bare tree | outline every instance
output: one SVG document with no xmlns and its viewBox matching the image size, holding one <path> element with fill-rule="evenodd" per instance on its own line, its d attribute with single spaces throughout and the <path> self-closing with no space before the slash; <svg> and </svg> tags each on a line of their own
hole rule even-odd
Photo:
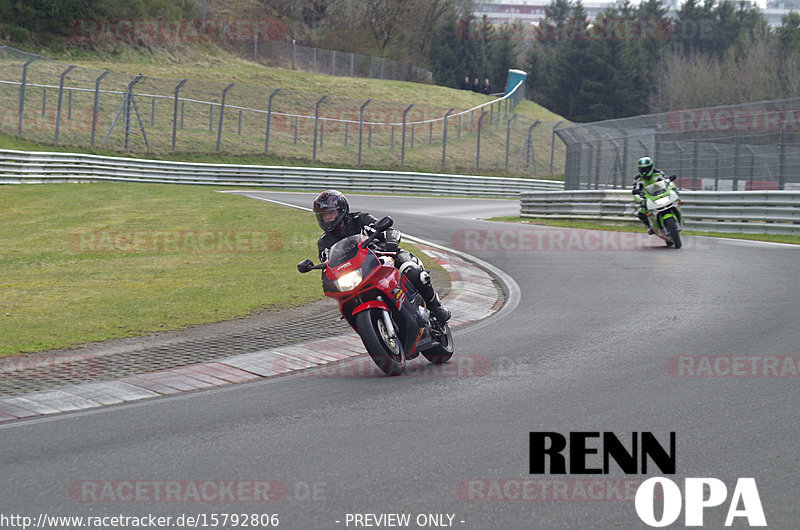
<svg viewBox="0 0 800 530">
<path fill-rule="evenodd" d="M 366 25 L 375 41 L 384 54 L 388 45 L 397 37 L 407 20 L 410 12 L 412 4 L 405 0 L 364 0 Z"/>
</svg>

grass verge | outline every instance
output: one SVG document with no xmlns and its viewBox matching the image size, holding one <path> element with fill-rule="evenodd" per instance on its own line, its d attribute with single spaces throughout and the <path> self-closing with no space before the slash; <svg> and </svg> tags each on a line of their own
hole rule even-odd
<svg viewBox="0 0 800 530">
<path fill-rule="evenodd" d="M 499 217 L 487 219 L 492 221 L 524 223 L 567 228 L 612 231 L 635 232 L 645 232 L 644 227 L 623 225 L 611 225 L 582 221 L 525 218 L 517 216 Z M 688 235 L 714 237 L 762 241 L 793 244 L 800 244 L 800 235 L 766 234 L 732 233 L 683 230 L 681 234 Z"/>
<path fill-rule="evenodd" d="M 317 275 L 299 275 L 295 264 L 306 257 L 316 258 L 316 240 L 320 232 L 311 214 L 235 195 L 216 193 L 214 187 L 109 183 L 0 186 L 0 237 L 2 277 L 0 284 L 0 357 L 184 327 L 190 325 L 222 321 L 264 310 L 298 306 L 323 297 Z M 425 263 L 436 267 L 432 259 Z"/>
</svg>

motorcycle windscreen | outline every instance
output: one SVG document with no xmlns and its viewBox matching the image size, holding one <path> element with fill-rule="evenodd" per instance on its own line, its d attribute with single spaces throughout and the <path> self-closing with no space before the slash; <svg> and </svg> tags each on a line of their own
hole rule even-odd
<svg viewBox="0 0 800 530">
<path fill-rule="evenodd" d="M 328 260 L 328 267 L 336 267 L 343 264 L 352 259 L 358 254 L 359 246 L 362 236 L 358 235 L 354 235 L 343 239 L 333 245 L 329 251 Z"/>
<path fill-rule="evenodd" d="M 661 181 L 659 181 L 644 187 L 645 191 L 651 196 L 658 196 L 667 192 L 667 189 L 665 183 Z"/>
</svg>

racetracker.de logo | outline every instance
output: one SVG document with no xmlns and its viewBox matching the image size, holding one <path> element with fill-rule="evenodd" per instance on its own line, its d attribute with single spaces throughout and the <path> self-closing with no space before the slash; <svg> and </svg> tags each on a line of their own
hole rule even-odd
<svg viewBox="0 0 800 530">
<path fill-rule="evenodd" d="M 508 479 L 492 478 L 490 479 L 470 479 L 462 481 L 457 485 L 456 492 L 459 499 L 466 502 L 604 502 L 634 501 L 638 489 L 645 479 L 620 479 L 602 478 L 580 479 Z"/>
<path fill-rule="evenodd" d="M 67 243 L 70 250 L 74 252 L 225 252 L 270 252 L 280 250 L 284 245 L 284 237 L 280 232 L 271 230 L 110 230 L 101 230 L 97 231 L 75 231 L 69 234 Z"/>
<path fill-rule="evenodd" d="M 198 42 L 232 42 L 279 41 L 286 35 L 286 27 L 281 21 L 273 18 L 261 19 L 179 19 L 175 20 L 157 19 L 85 19 L 72 21 L 67 32 L 71 40 L 79 42 L 124 42 L 128 43 L 147 42 L 191 43 Z"/>
<path fill-rule="evenodd" d="M 728 108 L 713 108 L 711 109 L 693 109 L 673 111 L 668 113 L 666 117 L 666 125 L 669 130 L 677 132 L 720 132 L 737 131 L 767 133 L 786 132 L 800 132 L 800 109 Z"/>
<path fill-rule="evenodd" d="M 678 355 L 668 358 L 666 365 L 666 371 L 673 377 L 709 378 L 714 377 L 776 377 L 780 378 L 800 376 L 800 355 L 788 356 L 742 356 L 722 355 L 716 356 L 694 355 Z"/>
<path fill-rule="evenodd" d="M 286 485 L 280 481 L 270 480 L 85 480 L 72 482 L 69 487 L 69 494 L 72 501 L 85 503 L 96 502 L 163 502 L 167 503 L 224 502 L 268 502 L 284 500 L 287 495 Z"/>
<path fill-rule="evenodd" d="M 571 230 L 557 229 L 541 230 L 517 228 L 505 229 L 463 229 L 454 233 L 451 240 L 453 248 L 466 252 L 528 252 L 551 251 L 625 251 L 648 248 L 658 248 L 665 247 L 664 241 L 656 236 L 651 236 L 643 232 L 627 232 L 569 229 Z M 704 244 L 701 238 L 687 238 L 682 248 L 701 248 Z"/>
</svg>

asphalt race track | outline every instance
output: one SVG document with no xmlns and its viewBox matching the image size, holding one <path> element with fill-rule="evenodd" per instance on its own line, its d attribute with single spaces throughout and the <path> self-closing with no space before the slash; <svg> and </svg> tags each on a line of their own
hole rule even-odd
<svg viewBox="0 0 800 530">
<path fill-rule="evenodd" d="M 674 251 L 647 237 L 478 221 L 477 217 L 516 214 L 516 201 L 350 196 L 351 209 L 391 215 L 402 232 L 479 257 L 512 277 L 520 291 L 520 303 L 512 312 L 455 331 L 456 353 L 448 369 L 391 378 L 359 373 L 359 364 L 317 377 L 310 372 L 132 404 L 2 425 L 0 514 L 82 516 L 201 516 L 209 529 L 214 514 L 278 514 L 279 528 L 323 529 L 406 526 L 387 514 L 407 514 L 409 528 L 449 526 L 467 529 L 520 528 L 649 528 L 637 516 L 632 496 L 638 483 L 651 476 L 667 476 L 684 491 L 684 478 L 713 476 L 727 485 L 726 501 L 705 511 L 705 527 L 723 528 L 737 478 L 754 477 L 767 524 L 772 528 L 800 528 L 800 411 L 800 324 L 800 248 L 782 245 L 686 237 L 683 250 Z M 580 432 L 612 432 L 629 447 L 632 433 L 650 432 L 668 450 L 671 431 L 675 433 L 675 475 L 666 475 L 650 461 L 647 473 L 626 474 L 612 460 L 608 474 L 530 475 L 529 432 Z M 248 192 L 252 195 L 309 207 L 313 194 Z M 589 468 L 603 468 L 601 438 L 588 443 L 600 453 L 585 457 Z M 269 501 L 252 501 L 254 493 L 267 491 Z M 734 527 L 748 527 L 746 517 L 736 517 Z M 685 525 L 683 511 L 673 526 Z M 243 527 L 229 518 L 226 528 Z"/>
</svg>

